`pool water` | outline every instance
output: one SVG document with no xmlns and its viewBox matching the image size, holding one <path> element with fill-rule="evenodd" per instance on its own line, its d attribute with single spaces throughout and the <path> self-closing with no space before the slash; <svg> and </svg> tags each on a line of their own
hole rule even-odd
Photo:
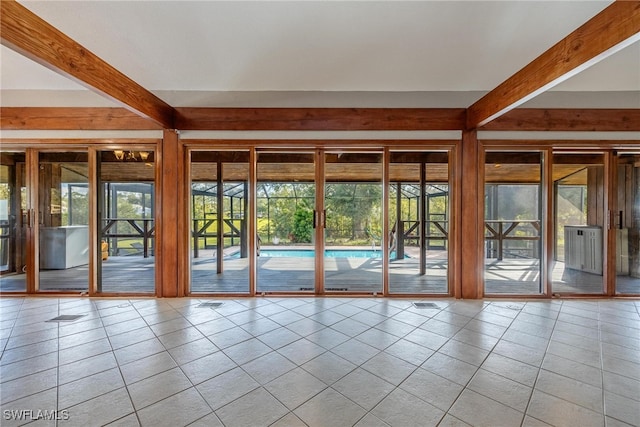
<svg viewBox="0 0 640 427">
<path fill-rule="evenodd" d="M 378 250 L 349 249 L 339 250 L 325 250 L 325 257 L 330 258 L 382 258 L 382 253 Z M 310 258 L 315 257 L 315 251 L 311 249 L 295 249 L 281 250 L 270 249 L 266 250 L 260 250 L 260 257 L 299 257 Z M 391 257 L 395 257 L 395 253 L 391 253 Z"/>
</svg>

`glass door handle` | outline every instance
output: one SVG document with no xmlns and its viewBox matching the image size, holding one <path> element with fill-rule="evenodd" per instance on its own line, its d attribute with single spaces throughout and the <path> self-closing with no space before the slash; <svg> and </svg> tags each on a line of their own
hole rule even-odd
<svg viewBox="0 0 640 427">
<path fill-rule="evenodd" d="M 33 221 L 35 213 L 34 209 L 21 209 L 20 212 L 20 228 L 33 228 Z"/>
<path fill-rule="evenodd" d="M 314 229 L 318 227 L 319 226 L 323 228 L 326 228 L 326 209 L 322 211 L 313 210 L 313 227 Z"/>
<path fill-rule="evenodd" d="M 619 229 L 623 229 L 623 212 L 621 209 L 619 212 Z"/>
</svg>

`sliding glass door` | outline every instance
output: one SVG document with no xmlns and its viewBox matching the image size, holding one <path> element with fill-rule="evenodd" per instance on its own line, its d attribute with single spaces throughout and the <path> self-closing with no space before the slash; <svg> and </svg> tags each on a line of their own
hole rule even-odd
<svg viewBox="0 0 640 427">
<path fill-rule="evenodd" d="M 620 153 L 617 158 L 617 188 L 616 195 L 617 209 L 612 212 L 613 222 L 612 227 L 616 237 L 615 262 L 616 266 L 616 294 L 640 295 L 640 153 Z"/>
<path fill-rule="evenodd" d="M 191 156 L 191 196 L 190 200 L 191 226 L 190 250 L 191 256 L 191 293 L 249 293 L 249 262 L 248 205 L 249 151 L 192 151 Z"/>
<path fill-rule="evenodd" d="M 542 152 L 496 152 L 490 151 L 485 153 L 485 178 L 484 251 L 485 255 L 484 278 L 485 294 L 505 294 L 534 295 L 543 293 L 542 270 L 542 187 Z"/>
<path fill-rule="evenodd" d="M 605 230 L 607 223 L 605 212 L 605 189 L 608 184 L 605 172 L 604 153 L 554 153 L 553 158 L 553 178 L 555 239 L 552 275 L 552 292 L 564 294 L 604 294 L 604 258 L 607 254 L 605 250 Z"/>
<path fill-rule="evenodd" d="M 37 220 L 39 235 L 39 291 L 88 292 L 89 278 L 89 213 L 90 207 L 88 165 L 88 153 L 84 152 L 40 152 L 38 156 L 38 191 Z"/>
<path fill-rule="evenodd" d="M 22 151 L 3 151 L 0 156 L 0 292 L 25 292 L 27 288 L 27 237 L 31 224 L 31 213 L 29 209 L 26 176 L 26 153 Z"/>
<path fill-rule="evenodd" d="M 89 290 L 89 219 L 90 203 L 88 150 L 76 149 L 49 151 L 31 149 L 23 151 L 6 151 L 1 154 L 0 177 L 0 292 L 27 291 L 85 293 Z"/>
<path fill-rule="evenodd" d="M 395 294 L 445 294 L 449 292 L 448 279 L 450 206 L 449 175 L 449 152 L 430 152 L 392 151 L 390 154 L 388 199 L 389 215 L 389 292 Z"/>
<path fill-rule="evenodd" d="M 324 207 L 324 292 L 382 293 L 382 269 L 384 253 L 388 249 L 383 247 L 382 204 L 382 183 L 383 157 L 382 153 L 360 152 L 328 152 L 324 154 L 325 164 Z"/>
<path fill-rule="evenodd" d="M 257 225 L 257 293 L 283 292 L 302 293 L 316 293 L 316 227 L 320 226 L 320 215 L 316 206 L 316 154 L 312 152 L 281 152 L 259 151 L 257 155 L 257 184 L 256 195 Z"/>
<path fill-rule="evenodd" d="M 98 153 L 98 162 L 99 192 L 98 196 L 99 236 L 99 260 L 97 291 L 105 293 L 155 293 L 155 154 L 152 148 L 143 148 L 133 149 L 129 146 L 127 150 L 102 151 Z"/>
</svg>

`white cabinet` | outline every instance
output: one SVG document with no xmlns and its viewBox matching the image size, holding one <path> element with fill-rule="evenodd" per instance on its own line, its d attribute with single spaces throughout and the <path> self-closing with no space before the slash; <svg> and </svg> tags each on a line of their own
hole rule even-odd
<svg viewBox="0 0 640 427">
<path fill-rule="evenodd" d="M 602 229 L 598 226 L 565 226 L 565 267 L 586 272 L 602 275 L 602 268 L 603 264 L 602 253 Z"/>
<path fill-rule="evenodd" d="M 89 249 L 88 245 L 89 241 L 88 226 L 63 226 L 59 227 L 40 227 L 40 269 L 66 269 L 87 264 L 88 260 Z"/>
</svg>

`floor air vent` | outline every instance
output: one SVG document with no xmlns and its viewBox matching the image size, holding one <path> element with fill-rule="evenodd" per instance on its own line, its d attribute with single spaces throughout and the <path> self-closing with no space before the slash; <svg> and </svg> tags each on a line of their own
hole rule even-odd
<svg viewBox="0 0 640 427">
<path fill-rule="evenodd" d="M 224 304 L 221 302 L 203 302 L 198 305 L 199 308 L 217 308 Z"/>
<path fill-rule="evenodd" d="M 421 309 L 439 309 L 439 308 L 435 303 L 415 302 L 413 304 L 416 308 Z"/>
<path fill-rule="evenodd" d="M 86 316 L 84 315 L 61 315 L 46 321 L 49 322 L 72 322 L 80 318 Z"/>
</svg>

